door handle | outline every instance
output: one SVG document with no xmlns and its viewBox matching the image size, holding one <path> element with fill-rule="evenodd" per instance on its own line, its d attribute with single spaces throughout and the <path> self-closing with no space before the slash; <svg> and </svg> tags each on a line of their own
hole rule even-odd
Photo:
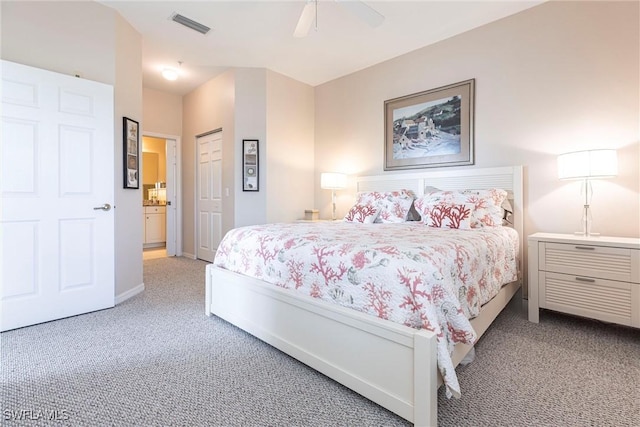
<svg viewBox="0 0 640 427">
<path fill-rule="evenodd" d="M 106 203 L 101 206 L 95 207 L 94 206 L 93 210 L 98 210 L 109 211 L 111 209 L 111 205 L 107 203 Z"/>
</svg>

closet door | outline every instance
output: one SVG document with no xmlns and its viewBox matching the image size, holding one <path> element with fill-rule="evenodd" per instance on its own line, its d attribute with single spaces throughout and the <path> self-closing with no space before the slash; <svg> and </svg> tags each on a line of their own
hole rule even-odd
<svg viewBox="0 0 640 427">
<path fill-rule="evenodd" d="M 198 160 L 197 167 L 198 182 L 197 187 L 197 258 L 208 261 L 213 262 L 217 248 L 222 238 L 222 131 L 197 137 L 197 156 Z"/>
</svg>

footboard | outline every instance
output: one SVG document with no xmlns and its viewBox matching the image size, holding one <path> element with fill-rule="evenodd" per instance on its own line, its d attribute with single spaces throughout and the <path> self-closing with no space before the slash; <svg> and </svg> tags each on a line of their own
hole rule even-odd
<svg viewBox="0 0 640 427">
<path fill-rule="evenodd" d="M 437 425 L 437 380 L 436 337 L 433 333 L 396 324 L 339 306 L 333 306 L 304 295 L 293 295 L 287 291 L 211 265 L 206 266 L 206 315 L 213 314 L 231 323 L 380 405 L 417 425 Z"/>
</svg>

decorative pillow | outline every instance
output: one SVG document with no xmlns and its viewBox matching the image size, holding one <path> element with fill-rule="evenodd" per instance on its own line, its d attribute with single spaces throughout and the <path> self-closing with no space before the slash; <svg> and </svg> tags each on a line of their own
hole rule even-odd
<svg viewBox="0 0 640 427">
<path fill-rule="evenodd" d="M 369 224 L 374 222 L 377 217 L 379 213 L 379 209 L 376 205 L 368 204 L 355 204 L 345 216 L 344 219 L 345 222 L 355 222 Z"/>
<path fill-rule="evenodd" d="M 421 220 L 421 216 L 417 211 L 414 203 L 412 203 L 407 217 L 407 221 L 419 221 Z"/>
<path fill-rule="evenodd" d="M 439 203 L 452 204 L 472 204 L 473 208 L 471 212 L 471 228 L 476 228 L 498 226 L 502 225 L 502 220 L 504 212 L 502 208 L 502 204 L 507 195 L 506 191 L 499 189 L 489 189 L 487 190 L 440 191 L 435 191 L 427 193 L 416 201 L 416 207 L 418 211 L 423 217 L 423 221 L 427 222 L 424 216 L 425 207 L 432 206 Z"/>
<path fill-rule="evenodd" d="M 462 203 L 443 201 L 431 201 L 420 198 L 415 203 L 416 209 L 420 212 L 423 222 L 430 227 L 461 229 L 471 229 L 471 221 L 474 205 L 470 203 Z"/>
<path fill-rule="evenodd" d="M 504 214 L 502 205 L 508 195 L 505 190 L 493 188 L 485 190 L 465 190 L 461 192 L 465 197 L 468 203 L 472 203 L 475 205 L 472 223 L 472 228 L 478 228 L 487 226 L 491 227 L 496 226 L 501 226 Z"/>
<path fill-rule="evenodd" d="M 374 222 L 389 223 L 398 223 L 407 221 L 410 208 L 412 203 L 415 198 L 412 192 L 405 190 L 399 190 L 401 191 L 383 192 L 374 191 L 370 192 L 362 192 L 358 194 L 356 205 L 363 204 L 377 205 L 380 210 L 379 215 Z"/>
<path fill-rule="evenodd" d="M 502 214 L 502 218 L 501 222 L 503 226 L 508 226 L 513 225 L 513 208 L 511 203 L 509 199 L 505 199 L 502 204 L 501 206 Z"/>
</svg>

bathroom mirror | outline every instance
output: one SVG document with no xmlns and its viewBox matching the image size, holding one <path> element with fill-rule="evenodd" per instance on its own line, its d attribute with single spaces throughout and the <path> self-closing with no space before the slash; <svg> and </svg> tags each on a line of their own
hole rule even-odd
<svg viewBox="0 0 640 427">
<path fill-rule="evenodd" d="M 163 204 L 166 199 L 166 191 L 165 187 L 166 177 L 166 140 L 159 138 L 147 137 L 143 137 L 142 152 L 142 190 L 143 204 Z"/>
</svg>

